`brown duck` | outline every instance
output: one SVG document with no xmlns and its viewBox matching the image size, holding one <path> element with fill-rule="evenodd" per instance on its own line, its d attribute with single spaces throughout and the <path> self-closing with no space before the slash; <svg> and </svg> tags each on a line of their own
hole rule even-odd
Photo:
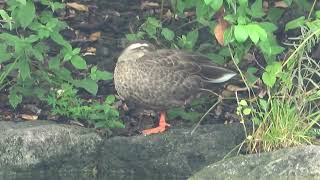
<svg viewBox="0 0 320 180">
<path fill-rule="evenodd" d="M 182 106 L 191 101 L 200 91 L 205 89 L 209 84 L 216 83 L 222 83 L 234 77 L 236 73 L 223 67 L 214 64 L 211 60 L 204 56 L 194 53 L 186 52 L 181 50 L 165 49 L 159 49 L 147 42 L 138 42 L 130 45 L 123 51 L 119 57 L 115 68 L 114 77 L 115 87 L 120 97 L 148 109 L 153 109 L 161 112 L 160 115 L 159 127 L 148 129 L 141 132 L 146 135 L 163 132 L 170 125 L 166 123 L 165 116 L 165 111 L 170 108 Z"/>
</svg>

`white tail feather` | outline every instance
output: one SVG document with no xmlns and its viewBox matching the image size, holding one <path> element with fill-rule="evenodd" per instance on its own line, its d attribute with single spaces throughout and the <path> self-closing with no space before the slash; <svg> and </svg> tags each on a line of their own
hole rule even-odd
<svg viewBox="0 0 320 180">
<path fill-rule="evenodd" d="M 226 73 L 228 74 L 224 74 L 218 78 L 213 78 L 215 79 L 211 78 L 205 78 L 205 81 L 212 83 L 220 83 L 228 81 L 230 79 L 236 75 L 236 73 Z"/>
</svg>

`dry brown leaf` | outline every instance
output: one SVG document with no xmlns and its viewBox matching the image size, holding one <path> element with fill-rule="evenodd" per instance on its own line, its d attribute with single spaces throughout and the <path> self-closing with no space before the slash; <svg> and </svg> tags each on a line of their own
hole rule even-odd
<svg viewBox="0 0 320 180">
<path fill-rule="evenodd" d="M 92 47 L 88 47 L 86 50 L 87 53 L 96 53 L 96 48 Z"/>
<path fill-rule="evenodd" d="M 154 2 L 150 2 L 146 1 L 144 3 L 143 1 L 140 7 L 142 10 L 147 9 L 159 8 L 160 7 L 159 3 Z"/>
<path fill-rule="evenodd" d="M 89 40 L 93 41 L 97 41 L 101 36 L 101 32 L 99 31 L 97 32 L 95 32 L 90 35 Z"/>
<path fill-rule="evenodd" d="M 275 1 L 274 7 L 283 8 L 288 8 L 288 5 L 283 1 L 277 1 L 276 3 Z"/>
<path fill-rule="evenodd" d="M 263 1 L 263 9 L 265 13 L 268 12 L 269 8 L 269 2 L 267 1 Z"/>
<path fill-rule="evenodd" d="M 229 91 L 234 92 L 245 91 L 249 90 L 245 87 L 241 87 L 234 85 L 231 84 L 229 85 L 225 88 Z"/>
<path fill-rule="evenodd" d="M 73 2 L 74 3 L 67 3 L 67 7 L 75 9 L 75 10 L 88 12 L 89 10 L 88 6 L 81 4 Z"/>
<path fill-rule="evenodd" d="M 214 29 L 214 33 L 216 38 L 218 42 L 221 46 L 224 46 L 224 33 L 225 31 L 228 27 L 228 22 L 225 20 L 221 18 L 218 21 L 218 23 Z"/>
<path fill-rule="evenodd" d="M 35 115 L 21 114 L 21 118 L 25 120 L 32 121 L 38 120 L 38 116 L 36 115 Z"/>
</svg>

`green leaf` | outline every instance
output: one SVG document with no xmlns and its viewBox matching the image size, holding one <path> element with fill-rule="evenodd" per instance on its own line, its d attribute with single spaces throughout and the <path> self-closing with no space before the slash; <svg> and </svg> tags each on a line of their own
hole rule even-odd
<svg viewBox="0 0 320 180">
<path fill-rule="evenodd" d="M 264 16 L 265 15 L 262 5 L 262 0 L 257 0 L 252 4 L 251 9 L 251 15 L 256 18 L 260 18 Z"/>
<path fill-rule="evenodd" d="M 213 0 L 210 4 L 211 8 L 215 11 L 218 11 L 221 7 L 223 3 L 223 0 Z"/>
<path fill-rule="evenodd" d="M 205 4 L 208 5 L 213 1 L 215 0 L 204 0 Z"/>
<path fill-rule="evenodd" d="M 97 95 L 96 94 L 98 90 L 98 86 L 96 82 L 90 79 L 85 79 L 81 80 L 76 80 L 72 82 L 76 87 L 80 87 L 83 88 L 87 91 L 93 95 Z"/>
<path fill-rule="evenodd" d="M 193 30 L 193 31 L 188 32 L 186 36 L 187 40 L 191 45 L 191 48 L 189 49 L 192 49 L 197 41 L 198 39 L 198 37 L 199 35 L 197 30 Z"/>
<path fill-rule="evenodd" d="M 179 117 L 183 118 L 183 119 L 191 121 L 195 121 L 199 119 L 201 115 L 200 113 L 196 112 L 186 112 L 184 109 L 180 108 L 173 108 L 175 109 L 170 109 L 168 112 L 168 117 L 169 119 L 173 119 Z"/>
<path fill-rule="evenodd" d="M 319 19 L 320 19 L 320 10 L 319 10 L 315 12 L 316 18 Z"/>
<path fill-rule="evenodd" d="M 249 36 L 253 43 L 254 42 L 256 44 L 258 43 L 260 36 L 258 32 L 256 26 L 258 25 L 247 25 L 247 29 L 248 33 Z"/>
<path fill-rule="evenodd" d="M 292 2 L 292 0 L 284 0 L 285 3 L 289 6 L 291 6 Z"/>
<path fill-rule="evenodd" d="M 287 31 L 291 29 L 295 29 L 303 25 L 305 21 L 305 17 L 303 16 L 300 17 L 295 19 L 288 22 L 285 26 L 285 31 Z"/>
<path fill-rule="evenodd" d="M 272 64 L 267 66 L 264 73 L 263 72 L 262 78 L 263 82 L 268 86 L 272 88 L 276 81 L 276 79 L 278 75 L 282 70 L 282 68 L 281 63 L 277 62 L 275 62 Z"/>
<path fill-rule="evenodd" d="M 248 38 L 249 34 L 248 36 L 247 30 L 245 25 L 236 25 L 234 31 L 234 35 L 236 40 L 240 43 L 241 43 L 245 42 Z"/>
<path fill-rule="evenodd" d="M 238 0 L 240 5 L 243 6 L 247 6 L 248 4 L 248 0 Z"/>
<path fill-rule="evenodd" d="M 68 49 L 72 49 L 71 44 L 70 46 L 69 42 L 67 42 L 59 32 L 52 32 L 50 35 L 51 39 L 58 44 L 67 48 Z"/>
<path fill-rule="evenodd" d="M 11 54 L 9 53 L 8 52 L 6 44 L 2 43 L 4 44 L 0 44 L 0 58 L 1 56 L 0 60 L 0 64 L 10 59 L 11 58 Z"/>
<path fill-rule="evenodd" d="M 20 95 L 17 94 L 16 90 L 11 90 L 9 96 L 8 95 L 10 105 L 14 108 L 16 108 L 18 104 L 20 104 L 22 101 L 22 95 L 18 94 Z"/>
<path fill-rule="evenodd" d="M 248 106 L 247 101 L 245 100 L 240 100 L 239 104 L 242 106 Z"/>
<path fill-rule="evenodd" d="M 278 28 L 276 25 L 270 22 L 260 22 L 259 25 L 261 27 L 266 31 L 271 33 L 277 30 Z"/>
<path fill-rule="evenodd" d="M 91 69 L 90 74 L 91 79 L 94 80 L 111 80 L 113 78 L 113 74 L 109 72 L 105 71 L 101 71 L 97 69 L 97 66 L 93 66 Z"/>
<path fill-rule="evenodd" d="M 110 95 L 106 97 L 105 103 L 109 104 L 109 105 L 115 102 L 116 99 L 114 95 Z"/>
<path fill-rule="evenodd" d="M 243 114 L 246 115 L 250 115 L 251 111 L 252 111 L 251 108 L 246 108 L 243 110 Z"/>
<path fill-rule="evenodd" d="M 267 112 L 268 106 L 268 105 L 267 101 L 263 99 L 259 99 L 259 104 L 261 108 L 264 112 Z"/>
<path fill-rule="evenodd" d="M 35 17 L 35 7 L 33 1 L 27 1 L 25 5 L 20 5 L 17 14 L 17 20 L 23 28 L 26 28 L 32 22 Z"/>
<path fill-rule="evenodd" d="M 20 76 L 22 79 L 22 80 L 26 80 L 29 76 L 30 78 L 30 70 L 29 63 L 30 59 L 26 56 L 23 58 L 21 58 L 20 57 L 18 66 L 19 70 Z"/>
<path fill-rule="evenodd" d="M 51 58 L 48 62 L 49 69 L 53 70 L 54 69 L 58 70 L 60 66 L 60 61 L 58 57 L 53 57 L 55 58 Z"/>
<path fill-rule="evenodd" d="M 45 61 L 44 60 L 44 58 L 41 51 L 38 50 L 40 49 L 32 49 L 31 52 L 34 57 L 41 62 Z"/>
<path fill-rule="evenodd" d="M 278 21 L 282 16 L 285 11 L 284 9 L 276 8 L 272 8 L 274 7 L 270 8 L 267 15 L 267 19 L 271 21 L 272 23 L 277 24 Z"/>
<path fill-rule="evenodd" d="M 74 67 L 78 69 L 86 69 L 87 67 L 86 61 L 80 56 L 78 55 L 76 55 L 71 58 L 71 62 Z"/>
<path fill-rule="evenodd" d="M 174 36 L 174 32 L 171 30 L 167 28 L 163 28 L 161 33 L 164 37 L 166 40 L 171 41 L 173 40 Z"/>
<path fill-rule="evenodd" d="M 7 21 L 11 19 L 10 17 L 5 10 L 1 9 L 0 10 L 0 15 L 3 20 Z"/>
<path fill-rule="evenodd" d="M 26 0 L 15 0 L 18 2 L 24 5 L 26 5 Z"/>
</svg>

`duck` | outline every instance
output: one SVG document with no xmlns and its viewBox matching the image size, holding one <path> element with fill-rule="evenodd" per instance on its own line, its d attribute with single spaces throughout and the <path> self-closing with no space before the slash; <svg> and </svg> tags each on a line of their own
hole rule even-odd
<svg viewBox="0 0 320 180">
<path fill-rule="evenodd" d="M 158 126 L 150 129 L 143 130 L 141 134 L 148 135 L 155 134 L 164 132 L 171 125 L 166 122 L 166 111 L 171 108 L 178 107 L 182 107 L 197 97 L 200 92 L 206 90 L 206 88 L 213 84 L 219 84 L 224 83 L 237 75 L 234 71 L 218 65 L 213 62 L 207 57 L 198 53 L 175 49 L 158 48 L 152 44 L 146 41 L 140 41 L 129 44 L 120 54 L 116 63 L 114 74 L 114 83 L 116 91 L 120 98 L 124 100 L 144 108 L 160 112 L 159 122 Z"/>
</svg>

